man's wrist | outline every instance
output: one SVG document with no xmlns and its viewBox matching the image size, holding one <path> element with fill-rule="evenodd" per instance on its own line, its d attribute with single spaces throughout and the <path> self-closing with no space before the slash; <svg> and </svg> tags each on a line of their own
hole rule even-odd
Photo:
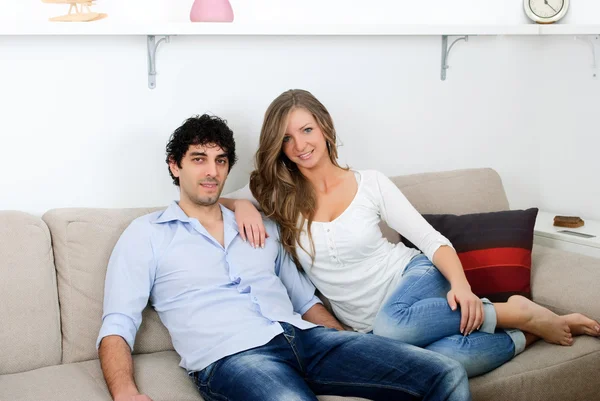
<svg viewBox="0 0 600 401">
<path fill-rule="evenodd" d="M 132 393 L 127 392 L 118 394 L 114 396 L 114 401 L 131 401 L 132 397 L 139 395 L 141 394 L 137 391 L 136 391 Z"/>
<path fill-rule="evenodd" d="M 140 394 L 138 390 L 135 385 L 131 385 L 126 388 L 121 389 L 113 395 L 114 401 L 127 401 L 131 400 L 131 398 Z"/>
</svg>

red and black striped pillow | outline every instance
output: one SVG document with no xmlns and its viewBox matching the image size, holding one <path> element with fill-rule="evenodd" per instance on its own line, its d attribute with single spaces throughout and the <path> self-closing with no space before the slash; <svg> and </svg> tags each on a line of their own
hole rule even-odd
<svg viewBox="0 0 600 401">
<path fill-rule="evenodd" d="M 452 243 L 458 254 L 473 292 L 480 297 L 485 297 L 494 302 L 502 302 L 507 300 L 509 296 L 518 294 L 531 298 L 530 282 L 531 264 L 531 254 L 533 243 L 533 232 L 538 211 L 537 207 L 524 210 L 518 210 L 462 215 L 422 215 L 426 220 Z M 405 245 L 415 247 L 408 240 L 402 239 Z"/>
</svg>

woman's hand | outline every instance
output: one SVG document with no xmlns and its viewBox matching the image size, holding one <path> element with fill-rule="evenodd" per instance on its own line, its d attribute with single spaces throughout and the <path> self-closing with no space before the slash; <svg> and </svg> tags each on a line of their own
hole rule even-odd
<svg viewBox="0 0 600 401">
<path fill-rule="evenodd" d="M 245 241 L 248 241 L 254 248 L 259 247 L 265 248 L 265 239 L 269 237 L 265 230 L 265 229 L 261 214 L 251 202 L 247 200 L 240 199 L 235 201 L 235 216 L 241 238 Z"/>
<path fill-rule="evenodd" d="M 461 308 L 461 313 L 460 332 L 465 335 L 469 335 L 472 332 L 480 327 L 484 319 L 484 313 L 483 304 L 480 298 L 473 294 L 469 286 L 462 286 L 458 287 L 454 287 L 448 292 L 447 297 L 448 302 L 452 310 L 455 310 L 459 304 Z"/>
</svg>

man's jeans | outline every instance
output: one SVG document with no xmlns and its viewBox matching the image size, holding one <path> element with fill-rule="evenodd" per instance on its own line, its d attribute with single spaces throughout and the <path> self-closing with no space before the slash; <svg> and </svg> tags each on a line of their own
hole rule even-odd
<svg viewBox="0 0 600 401">
<path fill-rule="evenodd" d="M 459 363 L 443 355 L 406 344 L 374 335 L 316 327 L 308 330 L 300 330 L 287 323 L 281 323 L 285 331 L 265 345 L 223 358 L 199 372 L 190 373 L 202 396 L 208 401 L 227 400 L 238 401 L 317 401 L 316 395 L 333 395 L 362 397 L 372 400 L 432 400 L 466 401 L 471 399 L 465 370 Z"/>
<path fill-rule="evenodd" d="M 460 335 L 461 308 L 452 312 L 446 297 L 451 285 L 425 255 L 419 255 L 413 258 L 403 273 L 403 278 L 398 286 L 383 304 L 375 319 L 373 330 L 374 334 L 390 338 L 438 352 L 462 363 L 470 378 L 493 370 L 524 350 L 526 341 L 523 333 L 519 330 L 496 330 L 496 312 L 492 303 L 486 299 L 482 299 L 485 313 L 484 320 L 479 330 L 467 336 Z"/>
</svg>

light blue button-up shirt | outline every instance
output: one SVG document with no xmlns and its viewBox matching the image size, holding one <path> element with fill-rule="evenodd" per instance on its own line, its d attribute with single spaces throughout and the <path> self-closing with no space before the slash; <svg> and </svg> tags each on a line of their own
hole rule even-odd
<svg viewBox="0 0 600 401">
<path fill-rule="evenodd" d="M 265 344 L 283 331 L 279 321 L 290 323 L 301 330 L 316 326 L 301 319 L 302 315 L 318 302 L 313 285 L 296 267 L 280 243 L 278 228 L 273 222 L 266 220 L 265 227 L 269 235 L 265 248 L 255 249 L 240 238 L 233 213 L 221 206 L 224 225 L 224 247 L 210 235 L 197 219 L 188 217 L 175 201 L 166 210 L 149 214 L 134 220 L 121 236 L 114 249 L 108 264 L 105 287 L 103 322 L 97 342 L 98 347 L 102 338 L 109 335 L 118 335 L 124 338 L 133 351 L 135 337 L 142 320 L 142 311 L 149 300 L 169 332 L 175 349 L 181 357 L 180 366 L 190 371 L 198 371 L 226 356 Z"/>
</svg>

